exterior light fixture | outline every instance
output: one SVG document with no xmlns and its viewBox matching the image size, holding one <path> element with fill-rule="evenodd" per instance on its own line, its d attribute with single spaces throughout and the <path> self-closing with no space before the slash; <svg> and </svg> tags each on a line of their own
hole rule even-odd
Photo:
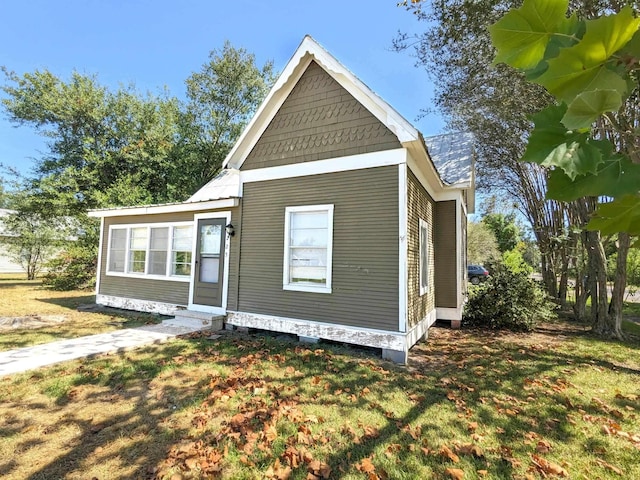
<svg viewBox="0 0 640 480">
<path fill-rule="evenodd" d="M 234 226 L 230 223 L 226 225 L 225 230 L 226 228 L 226 233 L 231 237 L 233 237 L 235 235 L 235 231 Z"/>
</svg>

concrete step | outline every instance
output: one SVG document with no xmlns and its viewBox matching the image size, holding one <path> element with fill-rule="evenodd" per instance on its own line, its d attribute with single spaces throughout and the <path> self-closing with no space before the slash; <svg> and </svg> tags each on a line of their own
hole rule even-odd
<svg viewBox="0 0 640 480">
<path fill-rule="evenodd" d="M 162 324 L 173 327 L 181 327 L 192 328 L 195 330 L 222 330 L 224 316 L 203 312 L 184 310 L 180 310 L 175 313 L 175 318 L 162 321 Z"/>
</svg>

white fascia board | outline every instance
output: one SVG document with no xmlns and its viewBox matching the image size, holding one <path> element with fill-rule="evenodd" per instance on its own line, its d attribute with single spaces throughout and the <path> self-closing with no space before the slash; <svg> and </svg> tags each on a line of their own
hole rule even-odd
<svg viewBox="0 0 640 480">
<path fill-rule="evenodd" d="M 298 163 L 289 165 L 248 170 L 240 172 L 241 184 L 261 181 L 300 177 L 314 175 L 339 172 L 385 166 L 391 166 L 407 163 L 407 151 L 403 148 L 388 150 L 309 162 Z"/>
<path fill-rule="evenodd" d="M 229 165 L 235 168 L 240 168 L 248 155 L 255 145 L 310 63 L 313 59 L 324 69 L 344 88 L 361 103 L 379 120 L 393 132 L 401 143 L 419 141 L 420 135 L 418 131 L 394 109 L 361 81 L 334 57 L 307 34 L 289 61 L 278 79 L 252 119 L 242 133 L 222 164 L 224 169 Z"/>
<path fill-rule="evenodd" d="M 230 208 L 238 206 L 239 202 L 238 198 L 230 198 L 225 199 L 201 202 L 192 202 L 175 204 L 143 206 L 137 207 L 130 207 L 106 210 L 95 210 L 88 213 L 89 216 L 98 218 L 124 216 L 161 214 L 166 213 L 174 213 L 189 212 L 205 210 L 214 210 L 226 208 Z"/>
</svg>

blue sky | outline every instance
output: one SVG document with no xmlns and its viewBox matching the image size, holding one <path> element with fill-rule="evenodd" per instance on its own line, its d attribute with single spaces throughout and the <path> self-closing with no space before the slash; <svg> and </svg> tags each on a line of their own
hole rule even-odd
<svg viewBox="0 0 640 480">
<path fill-rule="evenodd" d="M 424 28 L 411 14 L 396 6 L 397 0 L 376 0 L 365 2 L 342 0 L 313 1 L 247 0 L 241 2 L 194 0 L 169 1 L 165 0 L 4 0 L 0 21 L 0 64 L 19 74 L 45 68 L 66 80 L 74 69 L 81 73 L 97 75 L 100 82 L 114 88 L 133 83 L 139 91 L 158 92 L 166 87 L 174 96 L 183 97 L 185 79 L 207 61 L 209 51 L 221 47 L 226 40 L 255 54 L 259 64 L 272 59 L 278 72 L 283 68 L 305 34 L 310 34 L 350 70 L 426 135 L 441 133 L 444 129 L 444 122 L 435 114 L 416 121 L 421 108 L 429 107 L 432 99 L 432 87 L 425 69 L 414 67 L 414 59 L 407 54 L 391 52 L 391 42 L 398 31 L 417 32 Z M 2 113 L 0 117 L 0 163 L 16 167 L 26 174 L 44 149 L 44 142 L 27 127 L 14 128 Z"/>
</svg>

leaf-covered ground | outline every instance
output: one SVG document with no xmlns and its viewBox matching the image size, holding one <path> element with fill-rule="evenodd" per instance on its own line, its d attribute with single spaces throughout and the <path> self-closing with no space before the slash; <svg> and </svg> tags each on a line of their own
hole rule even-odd
<svg viewBox="0 0 640 480">
<path fill-rule="evenodd" d="M 216 340 L 200 336 L 122 354 L 66 364 L 0 379 L 0 477 L 10 479 L 188 479 L 192 478 L 289 479 L 544 478 L 640 478 L 640 344 L 601 341 L 589 335 L 582 327 L 561 322 L 546 325 L 533 334 L 503 334 L 467 330 L 431 329 L 429 341 L 418 345 L 411 351 L 412 366 L 405 368 L 380 360 L 378 352 L 329 344 L 305 345 L 286 338 L 259 334 L 226 333 Z"/>
</svg>

